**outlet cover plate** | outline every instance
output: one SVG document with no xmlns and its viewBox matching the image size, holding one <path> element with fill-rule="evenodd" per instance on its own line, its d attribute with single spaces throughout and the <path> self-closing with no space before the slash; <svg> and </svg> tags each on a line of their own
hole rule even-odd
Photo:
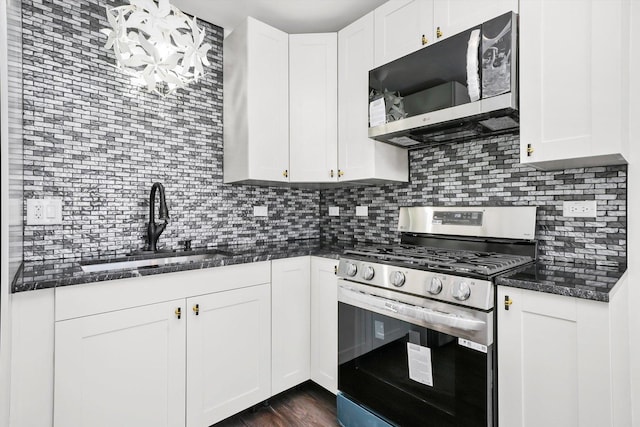
<svg viewBox="0 0 640 427">
<path fill-rule="evenodd" d="M 27 225 L 53 225 L 62 224 L 62 199 L 27 199 Z"/>
<path fill-rule="evenodd" d="M 356 216 L 367 217 L 368 215 L 368 206 L 356 206 L 355 213 Z"/>
<path fill-rule="evenodd" d="M 267 217 L 268 215 L 268 207 L 266 206 L 254 206 L 253 209 L 253 213 L 254 217 Z"/>
<path fill-rule="evenodd" d="M 330 206 L 329 209 L 329 213 L 328 211 L 329 216 L 339 216 L 339 207 L 334 206 Z"/>
<path fill-rule="evenodd" d="M 585 200 L 583 201 L 563 201 L 563 216 L 568 217 L 589 217 L 593 218 L 597 217 L 597 204 L 596 200 Z"/>
</svg>

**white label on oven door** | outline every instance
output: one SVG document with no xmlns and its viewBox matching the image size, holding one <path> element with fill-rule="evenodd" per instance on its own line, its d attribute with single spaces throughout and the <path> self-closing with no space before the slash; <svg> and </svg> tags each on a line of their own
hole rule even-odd
<svg viewBox="0 0 640 427">
<path fill-rule="evenodd" d="M 411 343 L 407 343 L 408 362 L 409 372 L 409 378 L 420 383 L 430 386 L 433 386 L 432 364 L 431 359 L 431 353 L 430 348 Z"/>
<path fill-rule="evenodd" d="M 467 347 L 487 354 L 488 350 L 487 346 L 462 338 L 458 338 L 458 344 Z"/>
</svg>

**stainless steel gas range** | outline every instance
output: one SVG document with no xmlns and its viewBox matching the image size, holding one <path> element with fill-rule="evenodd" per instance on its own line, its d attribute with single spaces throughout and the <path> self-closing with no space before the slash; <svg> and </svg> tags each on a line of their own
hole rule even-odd
<svg viewBox="0 0 640 427">
<path fill-rule="evenodd" d="M 494 278 L 498 275 L 534 262 L 536 254 L 535 227 L 536 207 L 412 207 L 400 209 L 399 224 L 402 244 L 361 246 L 344 252 L 339 264 L 338 418 L 342 426 L 496 426 L 496 354 L 494 310 L 495 302 Z"/>
</svg>

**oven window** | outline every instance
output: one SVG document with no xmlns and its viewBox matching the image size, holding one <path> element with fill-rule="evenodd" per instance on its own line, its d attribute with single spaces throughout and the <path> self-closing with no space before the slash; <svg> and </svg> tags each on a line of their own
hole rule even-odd
<svg viewBox="0 0 640 427">
<path fill-rule="evenodd" d="M 491 426 L 491 388 L 492 347 L 485 353 L 462 346 L 455 337 L 343 303 L 339 303 L 339 361 L 338 388 L 351 399 L 395 425 L 410 426 Z M 416 357 L 416 350 L 430 354 L 430 366 L 425 366 L 429 361 L 422 356 Z M 430 368 L 430 378 L 422 374 Z M 409 366 L 411 362 L 412 366 L 411 376 Z"/>
</svg>

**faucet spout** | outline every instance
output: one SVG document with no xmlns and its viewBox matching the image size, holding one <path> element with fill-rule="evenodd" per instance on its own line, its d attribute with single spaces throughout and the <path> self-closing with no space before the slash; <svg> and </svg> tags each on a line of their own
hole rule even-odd
<svg viewBox="0 0 640 427">
<path fill-rule="evenodd" d="M 147 231 L 148 250 L 150 251 L 157 252 L 157 243 L 160 236 L 165 229 L 167 225 L 169 217 L 168 210 L 166 202 L 164 186 L 160 182 L 156 182 L 152 186 L 150 194 L 149 209 L 149 221 Z M 156 192 L 159 190 L 160 195 L 159 218 L 160 223 L 156 223 L 155 214 L 155 204 Z"/>
</svg>

